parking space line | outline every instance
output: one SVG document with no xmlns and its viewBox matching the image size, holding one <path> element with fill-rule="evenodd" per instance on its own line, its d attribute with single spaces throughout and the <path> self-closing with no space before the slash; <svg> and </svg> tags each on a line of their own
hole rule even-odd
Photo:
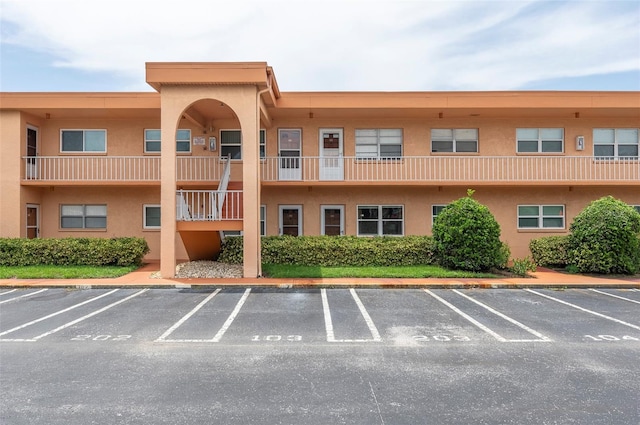
<svg viewBox="0 0 640 425">
<path fill-rule="evenodd" d="M 526 291 L 560 303 L 593 315 L 630 327 L 634 329 L 640 330 L 640 326 L 635 325 L 597 312 L 590 310 L 584 308 L 579 306 L 551 296 L 544 294 L 538 292 L 530 289 L 523 289 Z"/>
<path fill-rule="evenodd" d="M 351 288 L 350 292 L 356 303 L 372 335 L 373 341 L 378 342 L 382 341 L 381 337 L 373 321 L 367 311 L 365 307 L 356 293 L 355 289 Z"/>
<path fill-rule="evenodd" d="M 76 308 L 112 294 L 120 290 L 118 289 L 114 289 L 106 293 L 74 305 L 59 311 L 29 322 L 0 333 L 0 337 L 13 332 L 24 328 L 48 319 L 63 313 L 67 312 Z M 4 339 L 0 339 L 0 341 L 5 341 Z"/>
<path fill-rule="evenodd" d="M 251 292 L 251 288 L 247 288 L 241 298 L 236 305 L 234 309 L 218 332 L 214 337 L 212 341 L 215 342 L 219 342 L 238 314 L 243 305 Z"/>
<path fill-rule="evenodd" d="M 221 291 L 221 288 L 217 288 L 213 293 L 208 296 L 189 312 L 184 316 L 177 322 L 168 329 L 158 338 L 157 338 L 155 342 L 162 342 L 166 340 L 166 338 L 178 328 L 215 296 Z"/>
<path fill-rule="evenodd" d="M 627 301 L 638 304 L 640 304 L 640 301 L 634 300 L 620 296 L 601 291 L 591 288 L 589 290 L 594 292 L 612 297 Z"/>
<path fill-rule="evenodd" d="M 0 296 L 1 296 L 17 291 L 17 289 L 11 289 L 13 290 L 3 291 L 5 292 L 0 292 Z"/>
<path fill-rule="evenodd" d="M 46 288 L 34 292 L 15 297 L 5 300 L 1 301 L 0 304 L 2 304 L 13 301 L 19 299 L 31 296 L 49 290 Z M 14 291 L 16 290 L 12 290 L 1 294 L 0 295 L 3 295 Z"/>
<path fill-rule="evenodd" d="M 331 316 L 326 290 L 327 289 L 321 289 L 321 293 L 323 308 L 325 326 L 327 337 L 327 342 L 336 342 L 335 337 Z"/>
<path fill-rule="evenodd" d="M 539 338 L 543 341 L 551 341 L 549 338 L 534 330 L 504 314 L 466 295 L 455 289 L 452 290 L 452 291 L 465 298 L 486 309 L 492 313 L 502 318 L 526 331 L 531 334 Z"/>
<path fill-rule="evenodd" d="M 88 314 L 65 324 L 58 327 L 52 330 L 32 338 L 34 342 L 35 341 L 69 327 L 103 312 L 110 309 L 135 297 L 149 290 L 148 288 L 139 291 L 123 299 L 117 301 Z"/>
</svg>

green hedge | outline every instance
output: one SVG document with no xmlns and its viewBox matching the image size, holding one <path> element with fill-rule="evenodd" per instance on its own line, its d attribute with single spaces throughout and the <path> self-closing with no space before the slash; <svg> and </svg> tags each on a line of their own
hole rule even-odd
<svg viewBox="0 0 640 425">
<path fill-rule="evenodd" d="M 569 264 L 568 251 L 568 246 L 569 240 L 568 236 L 549 236 L 531 240 L 529 246 L 535 264 L 545 267 L 564 267 Z"/>
<path fill-rule="evenodd" d="M 261 248 L 262 262 L 270 264 L 283 264 L 321 266 L 394 266 L 435 264 L 433 253 L 433 239 L 428 236 L 382 237 L 370 238 L 351 236 L 271 236 L 262 238 Z M 218 261 L 228 263 L 241 264 L 243 258 L 242 247 L 243 241 L 242 237 L 230 237 L 225 239 Z"/>
<path fill-rule="evenodd" d="M 27 239 L 21 238 L 0 238 L 0 266 L 55 265 L 77 265 L 104 266 L 109 265 L 122 266 L 141 265 L 143 256 L 150 251 L 146 241 L 144 238 L 124 237 L 111 239 L 103 238 L 64 238 L 60 239 L 48 238 Z"/>
</svg>

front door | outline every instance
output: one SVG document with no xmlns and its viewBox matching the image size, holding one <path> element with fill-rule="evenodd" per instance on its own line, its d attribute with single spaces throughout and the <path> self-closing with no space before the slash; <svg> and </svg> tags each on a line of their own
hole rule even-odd
<svg viewBox="0 0 640 425">
<path fill-rule="evenodd" d="M 343 137 L 343 129 L 320 129 L 319 140 L 320 144 L 319 148 L 320 156 L 320 180 L 344 180 Z"/>
<path fill-rule="evenodd" d="M 278 176 L 279 180 L 301 180 L 301 129 L 279 129 L 278 132 L 279 156 L 278 160 L 279 164 L 279 172 Z"/>
<path fill-rule="evenodd" d="M 26 152 L 27 158 L 25 174 L 27 179 L 34 179 L 38 178 L 37 161 L 36 163 L 38 136 L 38 132 L 37 128 L 28 125 L 27 129 Z"/>
<path fill-rule="evenodd" d="M 26 213 L 26 237 L 30 239 L 37 238 L 39 237 L 39 205 L 33 204 L 27 204 Z"/>
<path fill-rule="evenodd" d="M 322 235 L 337 236 L 344 235 L 344 206 L 340 205 L 323 205 L 321 208 L 321 229 Z"/>
<path fill-rule="evenodd" d="M 298 236 L 302 234 L 302 205 L 281 205 L 279 208 L 279 221 L 280 235 Z"/>
</svg>

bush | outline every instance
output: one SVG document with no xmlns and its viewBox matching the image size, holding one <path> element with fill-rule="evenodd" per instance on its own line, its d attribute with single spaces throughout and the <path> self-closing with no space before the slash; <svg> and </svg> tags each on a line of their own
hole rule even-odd
<svg viewBox="0 0 640 425">
<path fill-rule="evenodd" d="M 502 268 L 506 266 L 505 249 L 500 239 L 500 228 L 496 220 L 487 207 L 472 199 L 473 191 L 469 190 L 467 197 L 461 198 L 448 205 L 437 217 L 433 226 L 433 233 L 435 256 L 441 266 L 451 269 L 458 269 L 472 271 L 485 271 L 495 268 Z"/>
<path fill-rule="evenodd" d="M 51 238 L 35 239 L 13 238 L 0 238 L 0 265 L 7 266 L 52 265 L 127 266 L 140 265 L 145 254 L 150 251 L 146 241 L 142 238 L 125 237 L 121 238 L 65 238 L 59 239 Z"/>
<path fill-rule="evenodd" d="M 536 272 L 536 265 L 530 257 L 526 257 L 521 259 L 514 259 L 512 267 L 510 268 L 511 272 L 518 276 L 524 277 L 528 275 L 528 272 Z"/>
<path fill-rule="evenodd" d="M 270 236 L 261 238 L 261 254 L 263 263 L 320 266 L 393 266 L 434 264 L 432 238 L 428 236 L 382 237 L 369 238 L 350 236 Z M 237 264 L 242 263 L 243 258 L 241 237 L 226 238 L 223 243 L 218 261 Z"/>
<path fill-rule="evenodd" d="M 531 240 L 529 246 L 534 261 L 538 266 L 547 267 L 564 267 L 569 264 L 568 253 L 567 254 L 569 240 L 568 236 L 549 236 Z"/>
<path fill-rule="evenodd" d="M 570 262 L 581 273 L 625 274 L 634 274 L 640 272 L 640 242 L 638 238 L 640 231 L 640 214 L 627 204 L 610 196 L 592 202 L 581 212 L 576 216 L 570 227 L 568 254 Z"/>
</svg>

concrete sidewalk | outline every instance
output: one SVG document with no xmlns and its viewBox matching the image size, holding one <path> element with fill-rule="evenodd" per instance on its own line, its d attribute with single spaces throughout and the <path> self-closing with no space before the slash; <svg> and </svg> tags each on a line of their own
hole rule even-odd
<svg viewBox="0 0 640 425">
<path fill-rule="evenodd" d="M 598 287 L 627 288 L 640 288 L 640 279 L 636 277 L 630 278 L 621 277 L 613 278 L 566 274 L 547 269 L 540 268 L 528 278 L 475 278 L 453 279 L 431 278 L 408 279 L 396 278 L 297 278 L 290 279 L 258 278 L 163 279 L 151 277 L 159 268 L 159 263 L 148 263 L 139 269 L 121 277 L 106 279 L 0 279 L 0 287 L 74 287 L 78 288 L 115 287 L 146 287 L 161 288 L 209 286 L 277 287 L 281 288 L 298 287 L 364 287 L 379 288 L 426 287 L 459 288 L 472 287 L 487 288 L 554 287 L 563 288 Z"/>
</svg>

